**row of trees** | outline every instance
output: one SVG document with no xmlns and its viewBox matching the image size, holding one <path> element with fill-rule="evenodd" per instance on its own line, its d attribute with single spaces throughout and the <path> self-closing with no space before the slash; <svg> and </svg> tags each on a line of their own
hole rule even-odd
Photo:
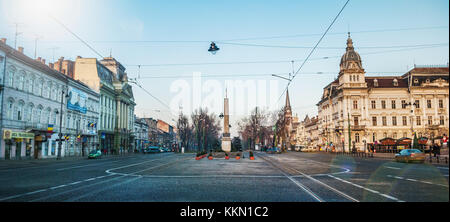
<svg viewBox="0 0 450 222">
<path fill-rule="evenodd" d="M 177 123 L 178 132 L 182 147 L 183 147 L 188 151 L 207 151 L 212 149 L 217 150 L 221 148 L 219 134 L 220 136 L 221 126 L 218 116 L 213 113 L 209 113 L 207 108 L 201 108 L 196 110 L 191 114 L 190 118 L 182 113 L 180 113 Z"/>
<path fill-rule="evenodd" d="M 244 118 L 238 123 L 239 129 L 239 133 L 243 141 L 244 148 L 249 149 L 255 149 L 256 142 L 264 146 L 274 146 L 276 142 L 274 135 L 278 138 L 285 135 L 284 128 L 285 122 L 284 113 L 284 109 L 279 110 L 274 112 L 269 112 L 256 107 L 253 111 L 252 109 L 250 116 Z"/>
<path fill-rule="evenodd" d="M 252 109 L 250 116 L 244 118 L 238 123 L 239 137 L 233 138 L 232 145 L 233 150 L 237 151 L 242 148 L 254 150 L 257 142 L 263 146 L 274 146 L 276 142 L 274 135 L 278 138 L 284 137 L 286 133 L 284 129 L 285 124 L 284 109 L 273 112 L 269 112 L 256 107 L 253 111 Z M 189 117 L 181 113 L 177 122 L 178 134 L 181 141 L 181 146 L 190 151 L 200 151 L 217 150 L 221 149 L 220 137 L 221 125 L 218 116 L 213 113 L 209 113 L 207 108 L 201 108 L 194 111 Z"/>
</svg>

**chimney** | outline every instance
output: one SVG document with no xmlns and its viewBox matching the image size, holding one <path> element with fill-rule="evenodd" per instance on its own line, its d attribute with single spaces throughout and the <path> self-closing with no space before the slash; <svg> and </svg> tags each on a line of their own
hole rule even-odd
<svg viewBox="0 0 450 222">
<path fill-rule="evenodd" d="M 41 62 L 41 57 L 39 57 L 38 56 L 37 61 Z"/>
<path fill-rule="evenodd" d="M 46 60 L 44 59 L 42 59 L 42 63 L 45 64 L 46 64 Z"/>
<path fill-rule="evenodd" d="M 54 64 L 53 63 L 49 63 L 48 66 L 53 69 L 54 69 Z"/>
<path fill-rule="evenodd" d="M 64 59 L 64 57 L 60 57 L 58 61 L 61 61 L 61 63 Z"/>
<path fill-rule="evenodd" d="M 0 41 L 4 44 L 6 44 L 6 40 L 8 39 L 5 38 L 1 38 Z"/>
<path fill-rule="evenodd" d="M 20 46 L 19 45 L 18 50 L 19 52 L 23 54 L 24 50 L 24 48 Z"/>
</svg>

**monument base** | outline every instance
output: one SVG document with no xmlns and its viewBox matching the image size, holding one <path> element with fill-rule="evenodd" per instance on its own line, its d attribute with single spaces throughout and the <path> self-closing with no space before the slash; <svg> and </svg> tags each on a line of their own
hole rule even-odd
<svg viewBox="0 0 450 222">
<path fill-rule="evenodd" d="M 223 151 L 227 152 L 231 152 L 231 139 L 229 138 L 223 138 L 222 141 L 222 147 L 221 147 Z"/>
</svg>

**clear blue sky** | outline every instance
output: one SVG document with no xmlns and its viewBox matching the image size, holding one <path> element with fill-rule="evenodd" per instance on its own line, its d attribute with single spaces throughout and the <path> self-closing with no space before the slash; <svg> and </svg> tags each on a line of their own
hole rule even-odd
<svg viewBox="0 0 450 222">
<path fill-rule="evenodd" d="M 185 75 L 198 71 L 206 75 L 217 74 L 221 75 L 287 73 L 292 70 L 290 60 L 303 60 L 311 49 L 256 47 L 220 44 L 221 51 L 213 56 L 207 52 L 210 41 L 252 38 L 251 40 L 235 40 L 234 43 L 291 46 L 313 46 L 321 35 L 306 35 L 323 33 L 346 0 L 292 1 L 264 1 L 260 0 L 246 1 L 228 0 L 178 1 L 81 0 L 77 1 L 27 0 L 0 0 L 0 37 L 6 37 L 10 45 L 14 44 L 15 22 L 22 23 L 19 27 L 21 33 L 17 44 L 25 47 L 25 54 L 34 57 L 34 36 L 42 36 L 38 44 L 38 55 L 52 62 L 53 53 L 50 48 L 58 47 L 54 54 L 55 60 L 61 56 L 72 59 L 79 55 L 83 57 L 99 57 L 60 26 L 40 12 L 42 7 L 52 10 L 52 14 L 106 57 L 110 53 L 125 66 L 130 77 L 137 77 L 137 65 L 240 62 L 245 61 L 287 61 L 276 63 L 261 63 L 184 66 L 141 66 L 141 77 Z M 306 114 L 314 115 L 318 112 L 315 104 L 319 101 L 323 88 L 338 75 L 340 57 L 345 51 L 347 37 L 346 32 L 350 30 L 355 47 L 361 55 L 367 75 L 389 75 L 402 74 L 415 64 L 447 64 L 449 50 L 448 45 L 431 48 L 373 54 L 369 53 L 397 50 L 406 48 L 369 48 L 380 46 L 424 45 L 449 42 L 449 2 L 445 0 L 400 0 L 396 1 L 380 0 L 376 1 L 352 0 L 319 46 L 326 47 L 342 47 L 335 49 L 318 49 L 311 58 L 331 57 L 330 59 L 312 60 L 305 65 L 290 88 L 291 102 L 294 112 L 302 119 Z M 134 87 L 138 116 L 151 116 L 169 121 L 170 117 L 163 112 L 165 108 L 138 88 Z M 168 90 L 174 78 L 141 79 L 146 89 L 164 101 L 170 101 L 173 96 Z M 144 41 L 204 41 L 200 42 L 166 42 L 128 43 L 123 41 Z M 274 79 L 269 76 L 235 77 L 242 79 Z M 303 35 L 289 38 L 255 39 L 263 37 Z M 324 72 L 320 76 L 301 73 Z M 280 95 L 285 83 L 280 80 Z M 376 30 L 398 30 L 394 31 L 361 32 Z M 299 68 L 300 62 L 295 62 L 295 68 Z M 215 78 L 221 81 L 231 78 Z"/>
</svg>

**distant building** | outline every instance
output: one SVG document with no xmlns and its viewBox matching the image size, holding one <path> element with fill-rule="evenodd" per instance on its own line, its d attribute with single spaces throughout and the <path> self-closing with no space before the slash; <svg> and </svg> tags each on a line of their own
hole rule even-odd
<svg viewBox="0 0 450 222">
<path fill-rule="evenodd" d="M 147 123 L 144 118 L 139 118 L 135 117 L 134 127 L 134 131 L 133 133 L 135 137 L 135 150 L 139 152 L 141 152 L 147 147 L 150 145 L 149 140 L 149 127 Z"/>
</svg>

